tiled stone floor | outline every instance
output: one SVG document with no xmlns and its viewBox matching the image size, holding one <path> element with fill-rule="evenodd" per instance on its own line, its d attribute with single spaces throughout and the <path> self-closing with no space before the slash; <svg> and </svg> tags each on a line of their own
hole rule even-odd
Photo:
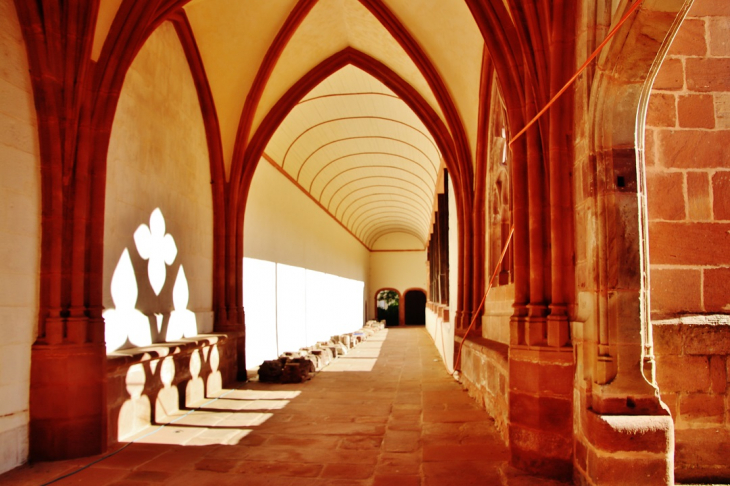
<svg viewBox="0 0 730 486">
<path fill-rule="evenodd" d="M 241 384 L 238 389 L 222 391 L 218 400 L 201 402 L 200 410 L 180 413 L 176 422 L 163 428 L 153 427 L 137 435 L 138 440 L 112 456 L 53 484 L 62 485 L 74 484 L 132 486 L 155 484 L 178 485 L 262 485 L 445 486 L 488 485 L 515 486 L 564 484 L 528 476 L 508 466 L 507 451 L 491 420 L 446 372 L 431 339 L 422 327 L 382 331 L 318 374 L 312 381 L 298 385 Z M 102 456 L 75 460 L 27 465 L 0 476 L 2 485 L 41 485 L 71 472 Z"/>
</svg>

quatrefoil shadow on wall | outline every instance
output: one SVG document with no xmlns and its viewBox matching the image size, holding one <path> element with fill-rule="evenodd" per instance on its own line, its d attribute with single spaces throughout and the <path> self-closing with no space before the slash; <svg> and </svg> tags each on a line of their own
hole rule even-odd
<svg viewBox="0 0 730 486">
<path fill-rule="evenodd" d="M 187 309 L 189 298 L 189 286 L 183 266 L 180 263 L 172 292 L 172 311 L 161 298 L 170 294 L 166 293 L 161 296 L 167 277 L 167 267 L 174 263 L 178 255 L 178 251 L 173 235 L 166 233 L 165 220 L 161 210 L 157 208 L 151 212 L 149 225 L 141 224 L 134 233 L 134 241 L 138 255 L 143 261 L 147 261 L 147 279 L 155 296 L 151 301 L 152 308 L 145 314 L 137 308 L 140 288 L 137 275 L 128 248 L 124 248 L 111 280 L 111 295 L 115 307 L 104 312 L 106 349 L 108 353 L 119 349 L 137 346 L 148 346 L 155 342 L 169 342 L 192 337 L 198 334 L 196 317 L 194 312 Z"/>
</svg>

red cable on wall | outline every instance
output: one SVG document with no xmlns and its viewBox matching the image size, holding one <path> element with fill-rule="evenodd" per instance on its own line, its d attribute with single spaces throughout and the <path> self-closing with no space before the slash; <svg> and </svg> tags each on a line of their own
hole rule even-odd
<svg viewBox="0 0 730 486">
<path fill-rule="evenodd" d="M 540 117 L 556 102 L 559 97 L 567 91 L 567 90 L 598 55 L 616 33 L 622 25 L 626 22 L 633 12 L 637 10 L 644 0 L 637 0 L 630 8 L 615 27 L 609 32 L 607 36 L 572 77 L 537 114 L 528 124 L 513 137 L 509 144 L 510 146 L 524 134 L 531 126 L 535 124 Z"/>
<path fill-rule="evenodd" d="M 535 116 L 526 126 L 515 135 L 509 143 L 510 146 L 524 134 L 531 126 L 535 124 L 540 117 L 546 113 L 549 109 L 567 90 L 585 70 L 588 66 L 599 54 L 621 27 L 638 8 L 642 4 L 644 0 L 637 0 L 633 4 L 616 25 L 572 77 L 568 81 Z M 460 344 L 457 356 L 452 374 L 460 370 L 460 361 L 463 346 L 469 333 L 473 327 L 482 308 L 503 260 L 514 233 L 514 224 L 510 230 L 509 236 L 506 242 L 499 260 L 480 304 L 475 312 L 471 322 Z"/>
<path fill-rule="evenodd" d="M 514 231 L 514 225 L 511 225 L 510 232 L 492 276 L 480 304 L 475 312 L 470 324 L 460 344 L 459 349 L 452 374 L 458 370 L 460 370 L 460 359 L 463 346 L 470 331 L 474 325 L 481 309 L 485 303 L 487 295 L 492 287 L 494 279 L 498 273 L 512 238 Z"/>
</svg>

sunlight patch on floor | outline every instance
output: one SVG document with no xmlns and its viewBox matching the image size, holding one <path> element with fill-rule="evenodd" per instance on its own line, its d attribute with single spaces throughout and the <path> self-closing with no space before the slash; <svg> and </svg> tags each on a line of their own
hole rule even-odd
<svg viewBox="0 0 730 486">
<path fill-rule="evenodd" d="M 148 427 L 127 439 L 138 443 L 192 446 L 223 445 L 235 445 L 252 431 L 249 427 L 259 427 L 274 415 L 268 411 L 284 409 L 301 391 L 230 390 L 225 389 L 213 394 L 219 396 L 205 399 L 193 404 L 187 409 L 174 412 L 166 417 L 164 423 Z"/>
</svg>

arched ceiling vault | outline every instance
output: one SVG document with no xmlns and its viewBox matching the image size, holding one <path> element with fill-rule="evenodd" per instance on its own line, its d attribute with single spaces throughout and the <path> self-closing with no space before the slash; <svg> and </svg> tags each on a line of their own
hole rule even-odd
<svg viewBox="0 0 730 486">
<path fill-rule="evenodd" d="M 323 81 L 302 98 L 287 115 L 269 141 L 264 153 L 365 244 L 386 227 L 416 235 L 423 247 L 427 241 L 438 172 L 441 162 L 441 155 L 431 134 L 407 104 L 381 82 L 353 65 L 346 65 Z"/>
<path fill-rule="evenodd" d="M 478 101 L 483 44 L 479 30 L 464 1 L 425 0 L 419 3 L 402 0 L 286 0 L 265 3 L 258 0 L 177 0 L 177 5 L 183 4 L 204 64 L 219 122 L 227 177 L 236 185 L 242 169 L 235 169 L 247 156 L 267 117 L 289 90 L 322 62 L 350 48 L 384 65 L 424 102 L 443 129 L 459 165 L 453 174 L 456 185 L 469 188 L 477 136 Z M 410 227 L 403 222 L 386 226 L 416 236 L 424 248 L 427 242 L 438 171 L 444 156 L 428 129 L 406 102 L 380 81 L 354 66 L 345 66 L 310 90 L 288 114 L 266 144 L 263 153 L 368 247 L 375 233 L 382 233 L 384 223 L 362 224 L 371 218 L 378 221 L 389 213 L 412 221 Z"/>
</svg>

